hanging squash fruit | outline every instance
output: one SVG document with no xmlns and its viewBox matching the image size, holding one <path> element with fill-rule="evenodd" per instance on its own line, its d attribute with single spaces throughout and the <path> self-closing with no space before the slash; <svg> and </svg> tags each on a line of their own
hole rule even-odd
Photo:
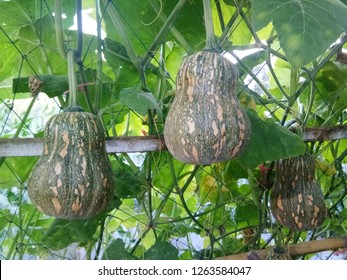
<svg viewBox="0 0 347 280">
<path fill-rule="evenodd" d="M 74 101 L 70 102 L 71 106 L 64 112 L 51 117 L 46 124 L 44 132 L 45 137 L 43 154 L 33 169 L 28 181 L 28 193 L 31 200 L 39 210 L 48 215 L 63 219 L 84 219 L 93 217 L 102 212 L 108 205 L 111 199 L 113 192 L 113 180 L 111 167 L 105 146 L 105 132 L 101 121 L 94 115 L 87 112 L 83 112 L 81 108 L 76 105 L 75 99 L 70 97 Z M 70 84 L 70 94 L 76 94 Z"/>
<path fill-rule="evenodd" d="M 222 55 L 216 52 L 211 48 L 214 35 L 212 27 L 206 29 L 207 37 L 207 48 L 185 58 L 178 71 L 176 79 L 176 95 L 165 121 L 164 132 L 165 143 L 170 153 L 179 160 L 188 164 L 205 165 L 225 161 L 237 156 L 245 148 L 250 136 L 250 122 L 239 102 L 236 95 L 236 88 L 238 77 L 238 70 L 231 62 Z M 204 1 L 207 28 L 211 22 L 209 1 Z"/>
<path fill-rule="evenodd" d="M 270 207 L 273 215 L 278 222 L 283 225 L 294 231 L 302 231 L 313 230 L 322 224 L 327 215 L 327 212 L 321 187 L 315 179 L 315 162 L 311 154 L 307 153 L 303 155 L 287 159 L 280 160 L 276 162 L 276 176 L 270 199 Z"/>
</svg>

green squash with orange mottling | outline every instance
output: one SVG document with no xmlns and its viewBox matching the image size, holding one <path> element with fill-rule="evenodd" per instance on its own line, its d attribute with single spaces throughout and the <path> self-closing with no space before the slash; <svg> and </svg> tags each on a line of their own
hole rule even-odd
<svg viewBox="0 0 347 280">
<path fill-rule="evenodd" d="M 45 127 L 45 141 L 43 154 L 34 168 L 28 180 L 28 193 L 31 200 L 42 213 L 59 218 L 71 220 L 76 219 L 85 219 L 93 217 L 99 214 L 108 206 L 112 196 L 114 184 L 110 162 L 106 152 L 105 143 L 105 133 L 102 124 L 98 118 L 92 114 L 76 110 L 62 112 L 54 116 L 49 119 Z"/>
<path fill-rule="evenodd" d="M 238 77 L 238 70 L 229 60 L 216 52 L 204 50 L 185 58 L 179 69 L 176 80 L 176 95 L 165 121 L 164 132 L 165 143 L 170 153 L 177 159 L 187 164 L 207 165 L 228 160 L 237 156 L 243 151 L 250 138 L 250 122 L 239 102 L 236 95 L 236 88 Z"/>
<path fill-rule="evenodd" d="M 315 178 L 315 161 L 311 154 L 305 152 L 305 154 L 287 159 L 283 159 L 276 162 L 276 177 L 270 198 L 270 207 L 273 215 L 277 222 L 287 227 L 293 231 L 306 231 L 315 229 L 322 224 L 327 215 L 327 210 L 324 201 L 324 197 L 320 186 Z"/>
</svg>

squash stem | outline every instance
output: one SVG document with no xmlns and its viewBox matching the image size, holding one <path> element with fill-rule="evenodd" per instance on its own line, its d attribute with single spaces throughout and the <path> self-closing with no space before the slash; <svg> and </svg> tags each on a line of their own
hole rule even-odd
<svg viewBox="0 0 347 280">
<path fill-rule="evenodd" d="M 82 85 L 84 95 L 87 105 L 88 108 L 91 113 L 96 114 L 94 110 L 93 106 L 91 102 L 89 93 L 88 88 L 86 85 L 87 84 L 87 80 L 85 74 L 83 62 L 82 58 L 83 46 L 83 34 L 82 13 L 82 0 L 76 0 L 76 4 L 77 26 L 77 49 L 75 53 L 75 60 L 78 66 L 78 70 L 80 78 Z"/>
<path fill-rule="evenodd" d="M 100 108 L 102 89 L 102 80 L 101 82 L 102 76 L 103 63 L 102 58 L 102 49 L 101 28 L 101 17 L 100 4 L 100 0 L 96 0 L 96 10 L 97 30 L 97 57 L 96 78 L 96 88 L 94 104 L 94 108 L 95 112 L 98 112 Z"/>
<path fill-rule="evenodd" d="M 210 0 L 205 0 L 203 1 L 204 11 L 204 16 L 206 35 L 206 42 L 205 49 L 214 49 L 216 46 L 216 40 L 214 32 L 212 14 L 212 10 L 210 2 Z"/>
<path fill-rule="evenodd" d="M 77 82 L 75 70 L 75 60 L 74 62 L 75 57 L 75 53 L 73 49 L 68 49 L 67 54 L 68 66 L 68 70 L 69 90 L 69 108 L 78 106 L 77 99 Z"/>
<path fill-rule="evenodd" d="M 55 0 L 55 27 L 56 41 L 59 53 L 66 59 L 67 55 L 64 42 L 63 28 L 62 25 L 62 1 L 60 0 Z"/>
</svg>

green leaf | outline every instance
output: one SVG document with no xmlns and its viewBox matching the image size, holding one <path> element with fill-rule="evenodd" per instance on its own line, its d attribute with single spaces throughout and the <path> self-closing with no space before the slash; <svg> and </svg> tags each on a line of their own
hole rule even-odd
<svg viewBox="0 0 347 280">
<path fill-rule="evenodd" d="M 75 220 L 71 221 L 67 220 L 56 219 L 48 229 L 42 239 L 43 244 L 48 247 L 55 250 L 59 250 L 65 248 L 72 243 L 76 242 L 80 245 L 86 244 L 87 242 L 91 240 L 99 224 L 99 216 L 89 220 Z"/>
<path fill-rule="evenodd" d="M 229 183 L 235 180 L 242 178 L 247 178 L 249 175 L 247 169 L 246 169 L 240 164 L 240 160 L 239 159 L 236 159 L 228 161 L 223 171 L 223 177 L 224 181 Z"/>
<path fill-rule="evenodd" d="M 257 225 L 259 221 L 259 210 L 257 206 L 251 200 L 247 200 L 241 204 L 238 204 L 235 211 L 235 220 L 238 226 L 238 227 L 249 225 Z"/>
<path fill-rule="evenodd" d="M 153 166 L 153 185 L 157 188 L 164 194 L 165 194 L 173 187 L 174 183 L 173 175 L 169 164 L 168 163 L 168 157 L 173 157 L 168 153 L 164 153 L 160 154 L 158 153 L 159 160 L 157 161 L 155 166 Z M 175 175 L 176 175 L 179 185 L 180 186 L 184 185 L 186 177 L 184 177 L 192 171 L 192 165 L 186 165 L 179 161 L 174 158 L 172 158 Z"/>
<path fill-rule="evenodd" d="M 235 19 L 231 29 L 234 31 L 230 35 L 229 39 L 232 43 L 232 45 L 236 44 L 237 45 L 244 45 L 249 43 L 252 39 L 252 35 L 246 23 L 242 20 L 241 16 L 237 16 L 239 17 Z M 228 22 L 235 14 L 240 7 L 231 7 L 224 3 L 219 1 L 223 16 L 225 22 Z M 217 5 L 212 5 L 213 19 L 215 35 L 218 37 L 223 33 L 223 31 L 220 25 L 220 21 L 219 16 L 217 10 Z M 244 12 L 247 14 L 248 9 L 244 9 Z"/>
<path fill-rule="evenodd" d="M 342 112 L 346 109 L 347 105 L 347 70 L 343 65 L 342 67 L 332 62 L 329 62 L 320 70 L 316 77 L 316 86 L 317 90 L 313 106 L 313 111 L 315 115 L 320 117 L 325 121 L 325 125 L 335 125 L 340 118 Z"/>
<path fill-rule="evenodd" d="M 154 108 L 157 112 L 158 116 L 162 118 L 162 112 L 156 100 L 152 94 L 153 93 L 143 91 L 136 88 L 126 88 L 120 91 L 120 102 L 136 112 L 142 115 L 144 115 L 148 114 L 148 110 L 153 110 Z"/>
<path fill-rule="evenodd" d="M 115 190 L 115 195 L 119 197 L 120 198 L 134 198 L 140 193 L 144 192 L 145 190 L 139 178 L 129 171 L 120 170 L 114 175 L 117 179 L 117 186 Z"/>
<path fill-rule="evenodd" d="M 313 0 L 252 0 L 252 4 L 253 10 L 252 15 L 253 25 L 256 31 L 264 27 L 272 20 L 275 29 L 276 29 L 280 43 L 290 63 L 296 67 L 300 67 L 309 63 L 323 53 L 331 44 L 335 42 L 342 33 L 346 31 L 347 27 L 347 8 L 344 4 L 337 0 L 323 0 L 319 1 Z"/>
<path fill-rule="evenodd" d="M 9 167 L 16 175 L 19 178 L 22 183 L 26 181 L 30 175 L 31 171 L 38 160 L 40 158 L 36 157 L 26 157 L 16 158 L 12 158 L 8 157 L 10 158 L 6 158 L 6 162 Z"/>
<path fill-rule="evenodd" d="M 134 6 L 134 1 L 122 0 L 114 1 L 113 5 L 120 15 L 128 35 L 134 47 L 137 54 L 142 57 L 145 55 L 149 47 L 153 42 L 164 23 L 161 18 L 162 15 L 169 16 L 177 3 L 177 1 L 165 1 L 159 14 L 153 9 L 148 1 L 137 1 Z M 193 49 L 198 50 L 203 48 L 205 44 L 205 30 L 202 17 L 203 11 L 202 1 L 188 2 L 173 24 L 178 31 Z M 105 26 L 108 37 L 116 41 L 121 42 L 121 39 L 119 33 L 107 13 L 105 13 L 104 16 Z M 163 42 L 172 40 L 173 36 L 169 32 L 163 39 Z"/>
<path fill-rule="evenodd" d="M 12 167 L 5 165 L 7 164 L 1 164 L 0 168 L 0 188 L 10 188 L 14 186 L 18 186 L 20 184 L 17 177 L 16 176 L 15 172 L 10 168 Z M 0 162 L 1 163 L 1 159 Z"/>
<path fill-rule="evenodd" d="M 106 249 L 102 257 L 103 260 L 136 260 L 137 258 L 131 254 L 126 250 L 124 242 L 123 243 L 122 239 L 117 239 L 111 243 Z"/>
<path fill-rule="evenodd" d="M 253 110 L 247 110 L 247 114 L 250 120 L 252 128 L 251 138 L 244 151 L 239 157 L 239 159 L 245 167 L 252 169 L 264 161 L 269 161 L 292 157 L 304 153 L 306 146 L 302 139 L 285 128 L 271 120 L 265 121 L 259 118 Z"/>
<path fill-rule="evenodd" d="M 0 209 L 0 232 L 11 222 L 13 222 L 13 214 L 10 213 L 10 210 L 6 209 L 2 209 L 1 211 Z M 2 202 L 3 200 L 7 200 L 6 199 L 1 193 L 0 196 L 0 204 L 2 207 L 4 206 Z"/>
<path fill-rule="evenodd" d="M 145 252 L 144 257 L 146 260 L 177 260 L 178 258 L 178 249 L 168 242 L 158 241 L 156 243 Z"/>
</svg>

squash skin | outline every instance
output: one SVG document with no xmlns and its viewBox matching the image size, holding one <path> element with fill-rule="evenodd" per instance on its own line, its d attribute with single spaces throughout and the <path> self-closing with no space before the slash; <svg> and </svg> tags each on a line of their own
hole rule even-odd
<svg viewBox="0 0 347 280">
<path fill-rule="evenodd" d="M 185 58 L 181 65 L 176 78 L 176 95 L 165 121 L 164 132 L 165 143 L 170 153 L 177 159 L 187 164 L 207 165 L 228 160 L 235 157 L 243 151 L 250 137 L 250 121 L 241 106 L 235 94 L 238 75 L 238 70 L 231 62 L 218 53 L 204 50 Z"/>
<path fill-rule="evenodd" d="M 322 224 L 327 215 L 327 210 L 324 201 L 324 197 L 320 186 L 315 179 L 315 162 L 313 158 L 309 153 L 304 153 L 306 154 L 291 158 L 280 160 L 276 162 L 276 177 L 270 199 L 270 207 L 273 215 L 278 222 L 283 225 L 294 231 L 306 231 L 315 229 Z"/>
<path fill-rule="evenodd" d="M 61 113 L 50 118 L 45 127 L 45 141 L 43 154 L 34 168 L 28 181 L 28 193 L 31 200 L 42 213 L 59 218 L 71 220 L 76 219 L 85 219 L 93 217 L 102 212 L 108 205 L 112 197 L 114 184 L 111 166 L 106 152 L 105 143 L 105 136 L 103 127 L 99 119 L 92 114 L 85 112 L 68 112 Z"/>
</svg>

